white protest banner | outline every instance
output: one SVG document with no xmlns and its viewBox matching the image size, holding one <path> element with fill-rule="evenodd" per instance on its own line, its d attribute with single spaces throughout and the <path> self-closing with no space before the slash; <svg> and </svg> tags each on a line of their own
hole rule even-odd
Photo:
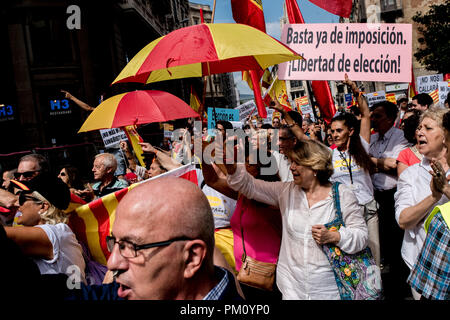
<svg viewBox="0 0 450 320">
<path fill-rule="evenodd" d="M 376 91 L 378 92 L 374 92 L 365 94 L 365 96 L 367 100 L 369 108 L 373 106 L 374 104 L 378 102 L 384 101 L 386 100 L 386 96 L 385 91 Z"/>
<path fill-rule="evenodd" d="M 438 83 L 443 81 L 443 74 L 434 74 L 436 75 L 431 75 L 421 76 L 417 77 L 417 81 L 416 84 L 418 93 L 427 93 L 427 94 L 437 89 L 439 85 L 440 84 Z"/>
<path fill-rule="evenodd" d="M 246 119 L 249 115 L 254 113 L 256 109 L 256 105 L 254 101 L 255 100 L 250 100 L 236 107 L 235 109 L 239 111 L 239 120 L 242 121 Z"/>
<path fill-rule="evenodd" d="M 285 25 L 282 32 L 281 41 L 306 59 L 300 60 L 293 60 L 279 65 L 278 74 L 279 79 L 286 80 L 343 80 L 345 72 L 351 80 L 370 81 L 395 82 L 411 82 L 412 24 L 381 24 L 359 23 L 339 23 L 337 24 L 289 24 Z"/>
<path fill-rule="evenodd" d="M 103 129 L 99 130 L 103 140 L 105 147 L 106 148 L 119 147 L 119 142 L 123 140 L 128 140 L 127 136 L 126 135 L 122 129 L 118 128 L 114 128 L 110 129 Z"/>
<path fill-rule="evenodd" d="M 442 81 L 438 83 L 439 91 L 438 89 L 439 95 L 439 102 L 443 107 L 444 105 L 444 103 L 447 98 L 447 96 L 450 91 L 450 81 Z"/>
</svg>

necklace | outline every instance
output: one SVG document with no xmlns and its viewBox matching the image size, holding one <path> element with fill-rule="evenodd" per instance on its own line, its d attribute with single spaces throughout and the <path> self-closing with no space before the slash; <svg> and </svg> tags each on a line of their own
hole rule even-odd
<svg viewBox="0 0 450 320">
<path fill-rule="evenodd" d="M 349 174 L 350 176 L 351 184 L 353 184 L 352 172 L 351 167 L 351 156 L 349 153 L 349 160 L 348 162 L 345 156 L 342 152 L 338 150 L 339 152 L 340 157 L 344 162 L 347 168 L 348 168 Z"/>
</svg>

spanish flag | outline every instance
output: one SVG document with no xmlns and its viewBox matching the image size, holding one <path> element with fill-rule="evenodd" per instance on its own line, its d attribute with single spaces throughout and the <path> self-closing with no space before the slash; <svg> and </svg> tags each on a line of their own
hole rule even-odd
<svg viewBox="0 0 450 320">
<path fill-rule="evenodd" d="M 289 98 L 287 92 L 286 84 L 284 80 L 279 80 L 277 76 L 267 91 L 264 97 L 264 102 L 265 100 L 266 105 L 269 105 L 271 101 L 277 99 L 280 104 L 284 107 L 286 111 L 288 111 L 292 110 L 292 107 L 289 101 Z"/>
<path fill-rule="evenodd" d="M 262 4 L 262 0 L 231 0 L 231 3 L 233 18 L 237 23 L 249 25 L 263 32 L 266 32 L 265 20 L 264 17 Z M 249 86 L 253 91 L 259 115 L 263 118 L 267 118 L 267 112 L 261 97 L 261 89 L 260 80 L 265 70 L 259 69 L 257 70 L 243 71 L 242 75 L 242 79 L 247 82 Z"/>
<path fill-rule="evenodd" d="M 200 109 L 201 105 L 200 101 L 194 89 L 191 84 L 190 102 L 190 105 L 193 110 L 198 113 L 200 113 Z"/>
<path fill-rule="evenodd" d="M 255 27 L 263 32 L 266 32 L 265 20 L 264 17 L 262 4 L 262 0 L 231 0 L 231 5 L 232 9 L 233 19 L 238 23 L 244 24 Z"/>
<path fill-rule="evenodd" d="M 411 99 L 418 94 L 416 88 L 415 79 L 412 67 L 411 70 L 411 82 L 409 83 L 408 90 L 408 98 Z"/>
<path fill-rule="evenodd" d="M 155 177 L 132 185 L 128 187 L 110 194 L 79 207 L 72 213 L 69 219 L 69 225 L 79 241 L 86 245 L 90 252 L 93 259 L 103 265 L 106 265 L 108 259 L 110 254 L 107 249 L 106 242 L 106 236 L 111 234 L 115 218 L 115 211 L 118 204 L 123 197 L 131 190 L 140 184 L 166 176 L 173 176 L 182 178 L 190 181 L 198 185 L 196 170 L 194 164 L 188 164 Z"/>
<path fill-rule="evenodd" d="M 135 155 L 139 162 L 141 166 L 145 168 L 146 167 L 145 165 L 142 148 L 139 144 L 140 143 L 144 142 L 143 140 L 136 130 L 138 128 L 134 125 L 130 125 L 132 126 L 127 126 L 122 128 L 131 144 L 134 151 Z"/>
</svg>

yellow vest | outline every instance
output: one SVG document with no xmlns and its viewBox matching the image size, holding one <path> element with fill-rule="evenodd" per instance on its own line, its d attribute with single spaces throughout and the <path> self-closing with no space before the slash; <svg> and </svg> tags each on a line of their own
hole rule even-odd
<svg viewBox="0 0 450 320">
<path fill-rule="evenodd" d="M 438 206 L 435 207 L 426 220 L 424 224 L 425 231 L 427 232 L 431 221 L 435 214 L 439 212 L 440 212 L 442 216 L 448 227 L 450 226 L 450 201 L 442 205 Z"/>
</svg>

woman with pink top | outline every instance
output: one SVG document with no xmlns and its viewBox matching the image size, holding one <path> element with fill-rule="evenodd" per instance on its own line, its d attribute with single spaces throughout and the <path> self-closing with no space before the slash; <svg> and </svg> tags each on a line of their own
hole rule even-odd
<svg viewBox="0 0 450 320">
<path fill-rule="evenodd" d="M 236 208 L 231 218 L 230 223 L 232 229 L 234 241 L 234 251 L 236 271 L 239 272 L 242 265 L 242 259 L 245 245 L 245 254 L 250 257 L 261 262 L 277 264 L 281 241 L 281 235 L 282 231 L 280 210 L 279 209 L 257 201 L 249 199 L 243 195 L 233 190 L 229 187 L 225 178 L 221 178 L 215 172 L 213 168 L 204 161 L 202 165 L 203 174 L 206 184 L 221 193 L 233 199 L 237 200 Z M 279 181 L 279 176 L 275 173 L 271 175 L 261 175 L 263 169 L 269 167 L 271 162 L 265 165 L 258 161 L 251 161 L 250 144 L 248 140 L 245 144 L 245 165 L 246 169 L 253 177 L 267 181 Z M 246 300 L 253 300 L 280 299 L 281 295 L 274 283 L 272 292 L 259 288 L 249 286 L 244 283 L 240 282 L 240 285 L 245 296 Z M 217 164 L 220 169 L 226 172 L 225 166 Z"/>
</svg>

